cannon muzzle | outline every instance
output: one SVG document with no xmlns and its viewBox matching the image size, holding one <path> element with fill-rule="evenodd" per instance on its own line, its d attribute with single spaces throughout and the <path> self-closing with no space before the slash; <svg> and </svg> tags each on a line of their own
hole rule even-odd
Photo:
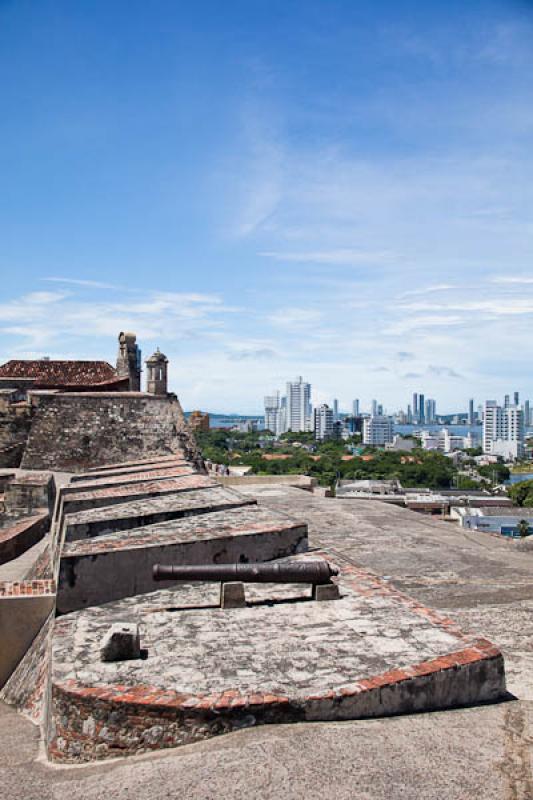
<svg viewBox="0 0 533 800">
<path fill-rule="evenodd" d="M 332 576 L 338 575 L 339 570 L 327 561 L 319 559 L 310 559 L 301 561 L 285 562 L 274 562 L 246 564 L 239 563 L 227 564 L 191 565 L 177 566 L 156 564 L 153 568 L 153 578 L 157 581 L 166 580 L 190 582 L 230 582 L 239 581 L 245 583 L 300 583 L 323 584 L 330 582 Z"/>
</svg>

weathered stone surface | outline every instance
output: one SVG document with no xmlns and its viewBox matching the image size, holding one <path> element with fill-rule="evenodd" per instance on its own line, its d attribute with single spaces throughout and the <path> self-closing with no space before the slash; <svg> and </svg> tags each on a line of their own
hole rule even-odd
<svg viewBox="0 0 533 800">
<path fill-rule="evenodd" d="M 217 484 L 205 475 L 194 474 L 166 480 L 146 481 L 124 485 L 102 488 L 86 489 L 82 491 L 66 494 L 62 500 L 64 512 L 69 514 L 88 509 L 106 507 L 120 503 L 187 491 L 215 487 Z"/>
<path fill-rule="evenodd" d="M 218 487 L 180 493 L 143 500 L 127 502 L 98 509 L 93 509 L 65 515 L 65 541 L 73 541 L 123 531 L 172 519 L 249 505 L 254 505 L 256 501 L 233 490 Z"/>
<path fill-rule="evenodd" d="M 335 602 L 315 602 L 301 585 L 249 585 L 248 606 L 233 614 L 211 604 L 214 585 L 192 584 L 177 592 L 161 591 L 145 597 L 141 606 L 138 597 L 72 614 L 57 622 L 53 645 L 53 724 L 50 730 L 50 753 L 57 759 L 95 758 L 152 747 L 173 746 L 251 725 L 302 720 L 351 719 L 442 708 L 499 698 L 506 689 L 501 652 L 488 641 L 465 636 L 450 620 L 412 600 L 361 568 L 345 565 L 340 579 L 341 597 Z M 110 620 L 134 615 L 141 625 L 150 654 L 148 661 L 117 664 L 111 673 L 93 660 L 93 643 Z M 101 725 L 87 735 L 85 720 L 97 713 Z M 161 730 L 157 737 L 147 736 L 155 727 Z M 117 707 L 121 709 L 120 719 L 115 719 Z"/>
<path fill-rule="evenodd" d="M 34 469 L 52 469 L 79 472 L 98 464 L 154 455 L 167 455 L 179 448 L 194 460 L 199 458 L 194 440 L 186 423 L 179 402 L 175 396 L 158 396 L 132 392 L 70 392 L 40 395 L 38 405 L 34 412 L 32 423 L 22 462 L 23 467 Z"/>
<path fill-rule="evenodd" d="M 202 563 L 227 563 L 270 560 L 305 551 L 307 547 L 307 531 L 305 525 L 282 514 L 259 508 L 255 505 L 245 506 L 189 516 L 65 544 L 61 561 L 58 596 L 58 610 L 62 613 L 97 604 L 152 591 L 156 588 L 152 575 L 153 565 L 158 562 L 179 564 Z"/>
<path fill-rule="evenodd" d="M 314 545 L 329 546 L 346 559 L 366 563 L 422 601 L 450 613 L 469 629 L 481 631 L 504 646 L 510 690 L 521 699 L 495 705 L 459 709 L 449 713 L 404 715 L 394 718 L 254 728 L 196 744 L 194 748 L 73 770 L 47 769 L 37 757 L 36 731 L 20 716 L 0 705 L 2 792 L 4 800 L 18 800 L 20 796 L 65 798 L 77 793 L 90 800 L 99 800 L 104 795 L 139 800 L 149 793 L 152 800 L 163 800 L 171 790 L 193 800 L 206 800 L 207 796 L 231 798 L 260 797 L 270 800 L 283 796 L 298 800 L 323 797 L 326 793 L 342 800 L 477 800 L 481 798 L 528 800 L 532 794 L 530 721 L 533 717 L 533 666 L 529 644 L 533 603 L 530 554 L 518 555 L 503 543 L 468 535 L 452 526 L 416 516 L 413 512 L 377 509 L 373 503 L 348 511 L 335 500 L 316 498 L 282 489 L 266 492 L 261 501 L 309 521 Z M 144 718 L 147 745 L 168 735 L 148 713 Z M 80 730 L 96 732 L 101 720 L 93 718 L 90 706 L 80 707 Z M 254 710 L 248 707 L 241 720 L 249 725 Z M 108 728 L 100 745 L 105 751 Z M 200 737 L 203 727 L 196 721 Z"/>
<path fill-rule="evenodd" d="M 117 622 L 112 624 L 108 631 L 105 634 L 102 640 L 100 652 L 100 658 L 102 662 L 110 662 L 131 660 L 140 658 L 141 653 L 140 648 L 140 639 L 139 628 L 137 624 L 128 622 Z"/>
</svg>

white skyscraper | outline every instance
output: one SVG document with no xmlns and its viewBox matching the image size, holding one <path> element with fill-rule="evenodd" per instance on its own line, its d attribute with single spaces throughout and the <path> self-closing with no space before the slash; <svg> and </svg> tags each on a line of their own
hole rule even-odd
<svg viewBox="0 0 533 800">
<path fill-rule="evenodd" d="M 334 415 L 332 409 L 326 404 L 324 404 L 314 409 L 313 417 L 314 427 L 314 438 L 321 441 L 331 437 L 333 432 Z"/>
<path fill-rule="evenodd" d="M 279 391 L 274 395 L 264 397 L 264 403 L 265 429 L 270 431 L 276 435 L 279 435 L 281 426 L 280 402 Z"/>
<path fill-rule="evenodd" d="M 485 453 L 502 456 L 506 459 L 515 459 L 523 456 L 525 435 L 523 410 L 518 406 L 512 406 L 508 404 L 500 406 L 494 401 L 486 401 L 484 407 L 483 436 L 483 449 Z"/>
<path fill-rule="evenodd" d="M 377 416 L 365 417 L 363 424 L 363 444 L 373 446 L 382 446 L 393 441 L 394 433 L 394 427 L 392 418 L 385 416 Z"/>
<path fill-rule="evenodd" d="M 286 388 L 286 410 L 285 431 L 311 431 L 311 385 L 303 381 L 301 375 L 297 381 L 287 383 Z"/>
</svg>

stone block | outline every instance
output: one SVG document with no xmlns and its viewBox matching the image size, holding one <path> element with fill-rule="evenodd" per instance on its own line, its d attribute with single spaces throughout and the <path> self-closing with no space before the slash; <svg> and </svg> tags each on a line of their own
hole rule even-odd
<svg viewBox="0 0 533 800">
<path fill-rule="evenodd" d="M 138 625 L 133 623 L 124 622 L 113 624 L 110 628 L 102 640 L 101 653 L 101 660 L 107 662 L 137 659 L 141 658 L 140 639 Z"/>
<path fill-rule="evenodd" d="M 332 583 L 313 585 L 312 599 L 318 601 L 324 601 L 335 600 L 340 598 L 339 588 L 338 585 L 332 582 Z"/>
<path fill-rule="evenodd" d="M 243 608 L 246 606 L 245 597 L 244 584 L 241 582 L 227 582 L 225 583 L 221 583 L 220 602 L 221 608 Z"/>
</svg>

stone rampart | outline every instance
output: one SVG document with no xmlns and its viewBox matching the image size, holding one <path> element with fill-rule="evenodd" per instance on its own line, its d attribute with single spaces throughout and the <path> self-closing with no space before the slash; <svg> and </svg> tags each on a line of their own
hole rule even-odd
<svg viewBox="0 0 533 800">
<path fill-rule="evenodd" d="M 100 392 L 71 392 L 40 396 L 34 415 L 28 440 L 22 461 L 22 467 L 32 469 L 49 469 L 78 472 L 102 463 L 156 455 L 168 455 L 181 448 L 195 462 L 201 461 L 194 439 L 187 425 L 179 402 L 175 395 L 154 396 L 133 392 L 104 393 Z"/>
<path fill-rule="evenodd" d="M 19 556 L 42 539 L 48 530 L 49 526 L 49 517 L 48 513 L 42 513 L 20 519 L 12 520 L 10 524 L 0 530 L 0 564 L 4 564 Z"/>
</svg>

